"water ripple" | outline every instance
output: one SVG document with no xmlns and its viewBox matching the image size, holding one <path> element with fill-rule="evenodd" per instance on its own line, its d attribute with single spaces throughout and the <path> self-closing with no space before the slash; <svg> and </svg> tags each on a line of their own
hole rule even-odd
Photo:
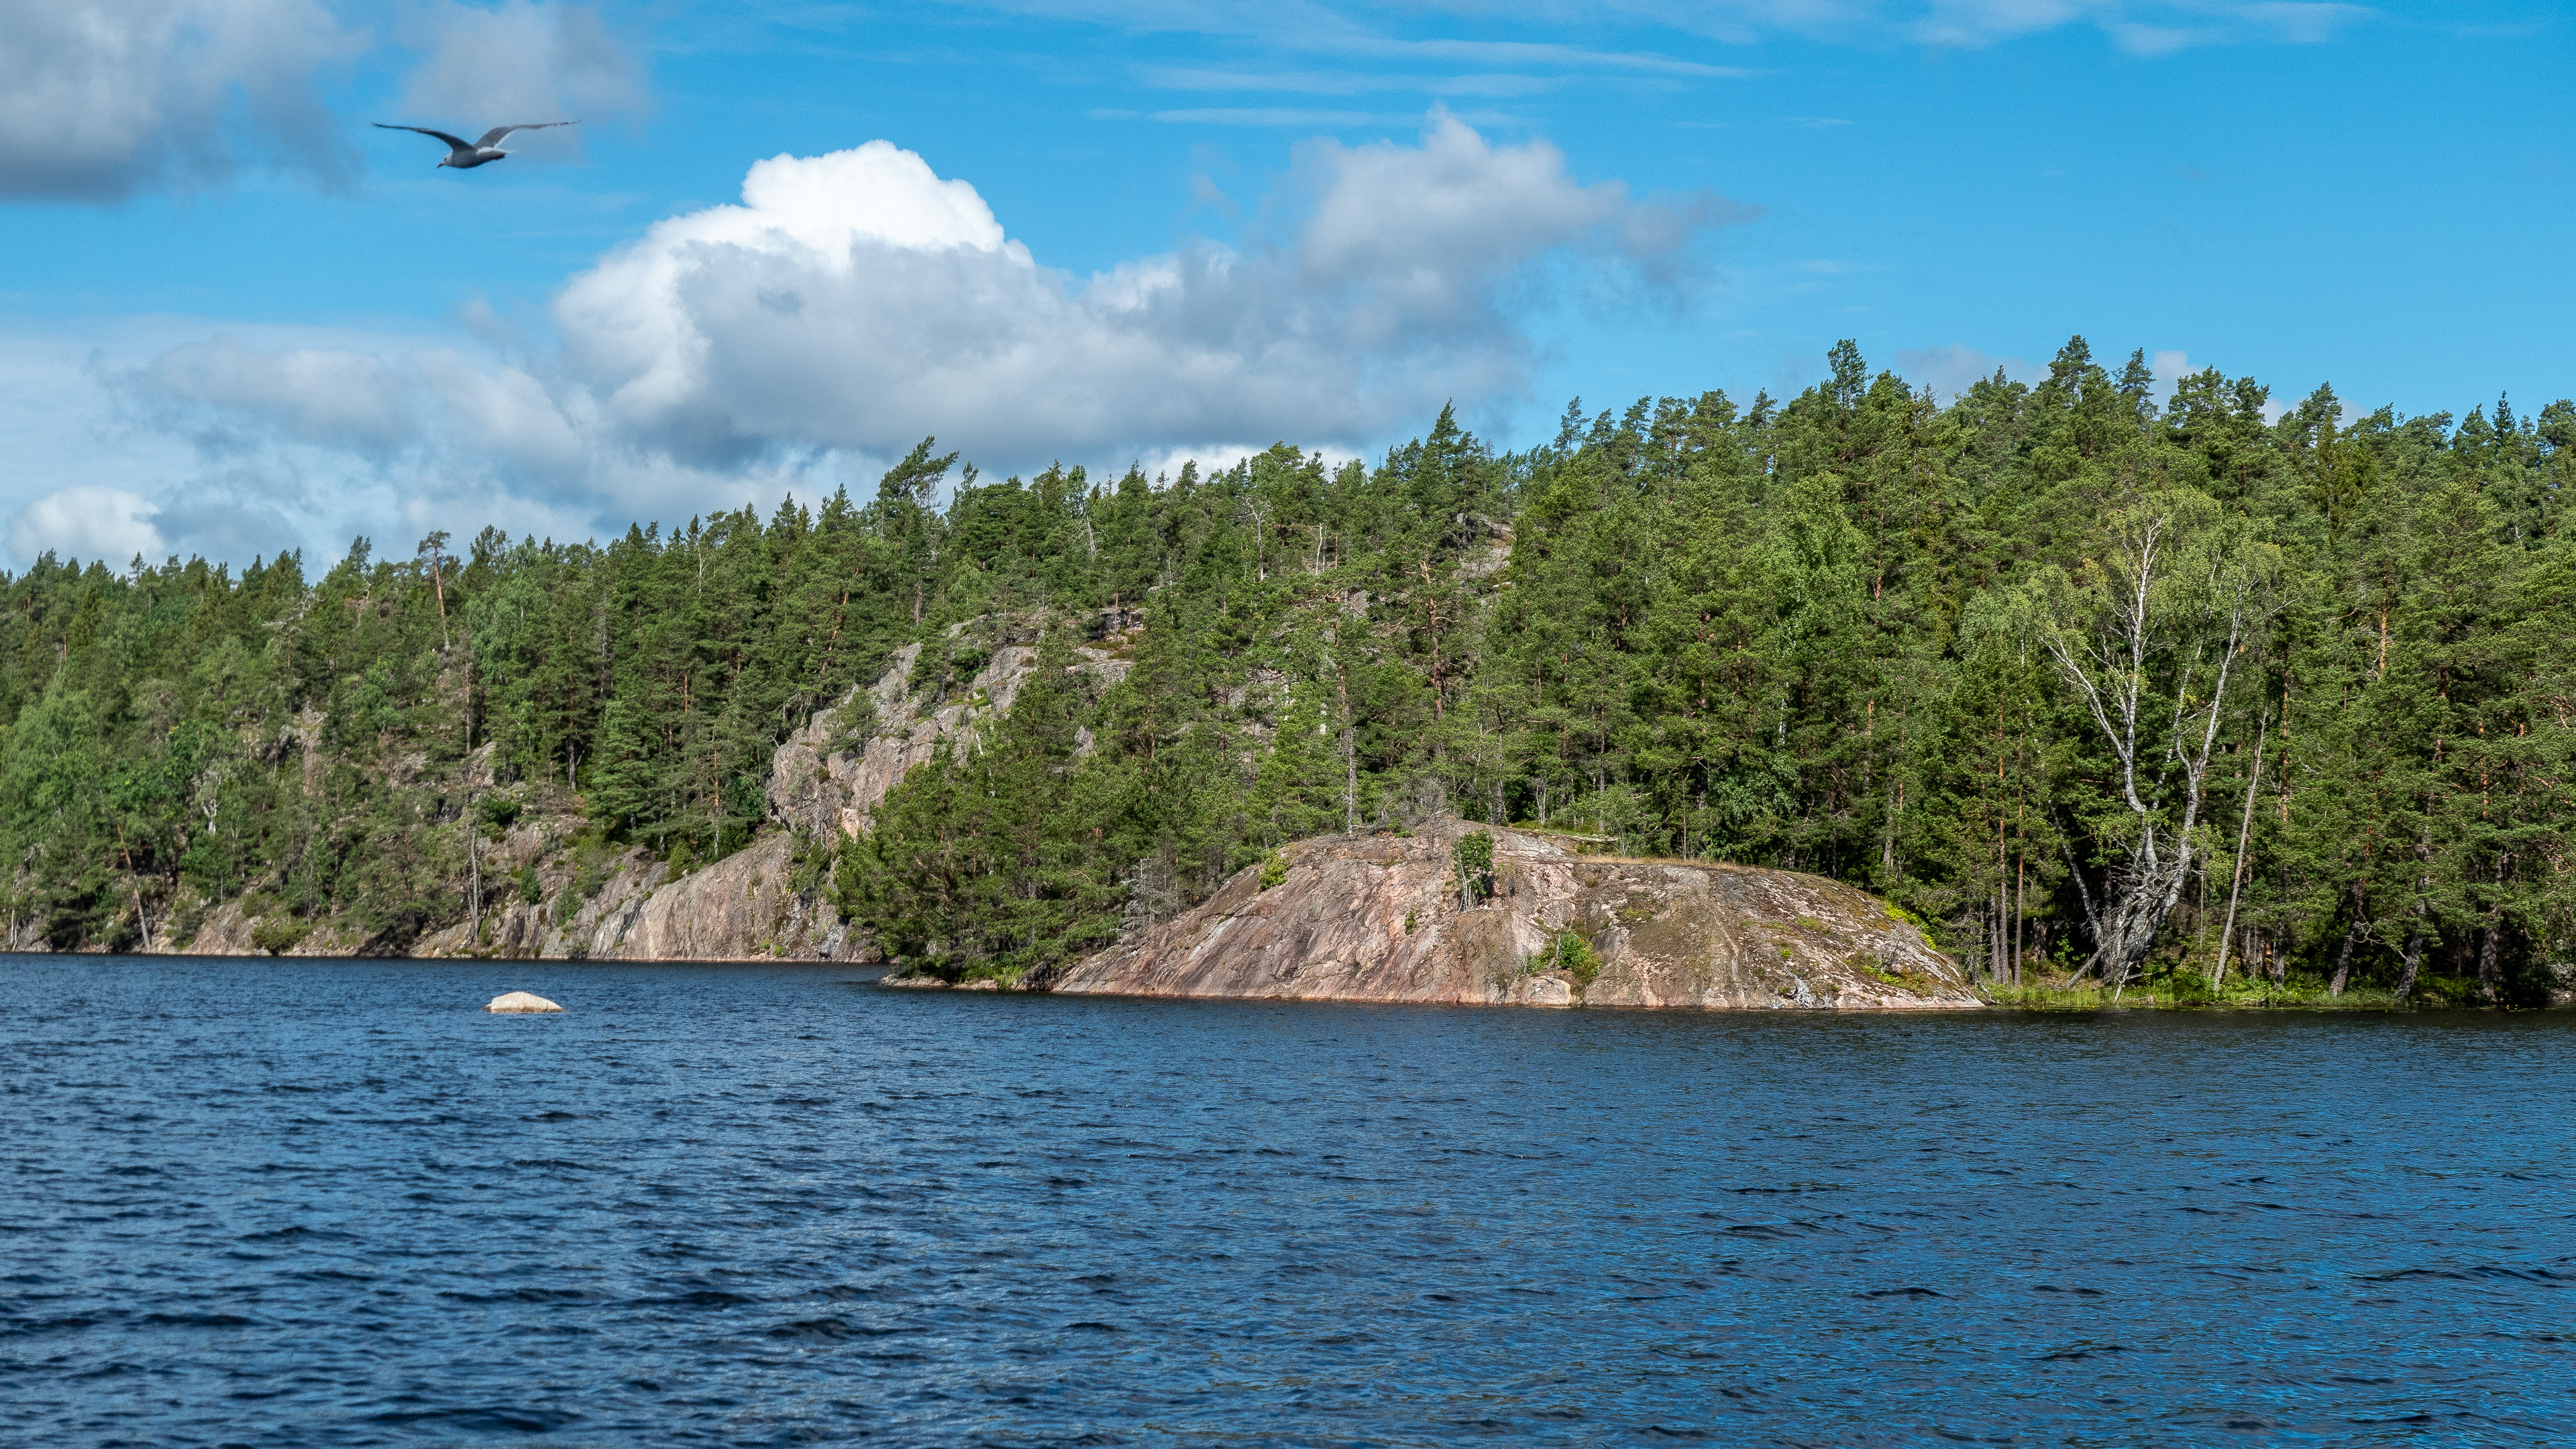
<svg viewBox="0 0 2576 1449">
<path fill-rule="evenodd" d="M 1201 1445 L 2186 1443 L 2233 1437 L 2312 1443 L 2541 1443 L 2576 1436 L 2570 1024 L 2556 1018 L 1996 1017 L 1929 1021 L 1060 1000 L 846 990 L 847 968 L 6 958 L 0 992 L 0 1443 Z M 489 1017 L 474 1008 L 502 989 L 535 989 L 572 1007 L 563 1017 Z"/>
</svg>

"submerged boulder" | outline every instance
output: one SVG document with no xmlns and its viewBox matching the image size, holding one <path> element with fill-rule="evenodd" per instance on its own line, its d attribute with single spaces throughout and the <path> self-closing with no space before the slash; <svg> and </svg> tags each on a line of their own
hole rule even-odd
<svg viewBox="0 0 2576 1449">
<path fill-rule="evenodd" d="M 1411 837 L 1321 838 L 1287 848 L 1284 873 L 1249 867 L 1199 906 L 1067 968 L 1051 987 L 1062 993 L 1583 1006 L 1880 1010 L 1974 1008 L 1983 1004 L 1958 965 L 1931 946 L 1913 923 L 1863 891 L 1812 875 L 1724 864 L 1585 856 L 1543 833 L 1492 829 L 1492 892 L 1470 907 L 1461 900 L 1455 864 L 1458 842 L 1476 827 L 1451 819 Z"/>
<path fill-rule="evenodd" d="M 510 1014 L 539 1013 L 559 1013 L 565 1009 L 548 999 L 523 991 L 514 991 L 495 997 L 485 1008 L 487 1012 Z"/>
</svg>

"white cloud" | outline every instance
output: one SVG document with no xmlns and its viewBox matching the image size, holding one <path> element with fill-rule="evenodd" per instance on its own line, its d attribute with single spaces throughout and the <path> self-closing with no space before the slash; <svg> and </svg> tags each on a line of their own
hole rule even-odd
<svg viewBox="0 0 2576 1449">
<path fill-rule="evenodd" d="M 1562 154 L 1542 143 L 1496 148 L 1455 119 L 1440 114 L 1417 147 L 1381 142 L 1350 148 L 1329 139 L 1308 143 L 1299 164 L 1314 176 L 1315 203 L 1295 247 L 1300 270 L 1330 286 L 1367 292 L 1378 313 L 1361 324 L 1391 336 L 1397 328 L 1473 326 L 1491 320 L 1491 287 L 1540 254 L 1560 247 L 1587 246 L 1658 273 L 1683 257 L 1695 230 L 1745 215 L 1715 197 L 1695 196 L 1672 202 L 1634 202 L 1622 181 L 1579 186 L 1566 175 Z"/>
<path fill-rule="evenodd" d="M 218 187 L 244 166 L 276 165 L 330 187 L 345 186 L 359 164 L 347 136 L 357 119 L 400 119 L 474 134 L 494 123 L 638 115 L 649 107 L 642 61 L 592 7 L 524 0 L 22 0 L 0 7 L 0 199 L 110 203 L 143 191 Z M 1326 57 L 1356 69 L 1254 73 L 1183 67 L 1145 70 L 1145 84 L 1177 89 L 1503 96 L 1556 88 L 1579 78 L 1676 86 L 1756 74 L 1685 54 L 1461 35 L 1416 38 L 1388 35 L 1373 14 L 1322 3 L 1174 3 L 1170 0 L 1007 0 L 997 7 L 1079 17 L 1134 30 L 1184 31 L 1258 39 L 1281 54 Z M 2362 5 L 2305 0 L 1749 0 L 1703 5 L 1667 0 L 1551 0 L 1545 5 L 1452 0 L 1463 23 L 1519 20 L 1578 29 L 1643 23 L 1690 36 L 1742 43 L 1776 31 L 1877 46 L 1902 37 L 1937 46 L 1981 46 L 2069 24 L 2092 23 L 2134 54 L 2153 55 L 2213 42 L 2319 43 L 2374 14 Z M 347 65 L 389 43 L 417 58 L 403 93 L 404 117 L 334 118 L 322 95 Z M 1373 114 L 1253 107 L 1152 112 L 1202 125 L 1375 125 Z M 517 143 L 532 156 L 579 154 L 581 131 L 527 132 Z M 1404 67 L 1410 75 L 1367 74 L 1375 61 Z"/>
<path fill-rule="evenodd" d="M 334 184 L 351 169 L 315 88 L 316 73 L 353 52 L 354 44 L 322 0 L 28 0 L 0 7 L 0 199 L 105 202 L 158 186 L 195 187 L 223 181 L 246 159 L 276 159 Z"/>
<path fill-rule="evenodd" d="M 16 0 L 0 6 L 0 200 L 111 203 L 152 190 L 188 191 L 219 186 L 247 166 L 276 166 L 332 188 L 346 185 L 358 167 L 347 121 L 329 113 L 323 87 L 396 30 L 420 58 L 405 100 L 432 125 L 478 133 L 501 111 L 511 120 L 552 120 L 563 106 L 593 116 L 633 113 L 645 105 L 641 66 L 591 9 L 509 0 L 488 8 L 437 0 L 420 9 L 410 0 Z M 542 132 L 528 142 L 530 150 L 578 151 L 571 132 Z"/>
<path fill-rule="evenodd" d="M 2197 47 L 2220 43 L 2227 38 L 2225 31 L 2207 27 L 2180 27 L 2147 25 L 2116 21 L 2107 23 L 2102 27 L 2122 51 L 2144 58 L 2157 58 Z"/>
<path fill-rule="evenodd" d="M 101 559 L 120 572 L 136 557 L 158 563 L 165 555 L 164 540 L 152 521 L 161 508 L 137 494 L 122 489 L 85 485 L 60 490 L 37 500 L 18 513 L 9 527 L 9 541 L 14 552 L 30 560 L 50 550 L 65 560 Z"/>
<path fill-rule="evenodd" d="M 405 91 L 406 112 L 430 125 L 472 136 L 498 124 L 599 119 L 638 112 L 646 105 L 641 68 L 593 9 L 509 0 L 488 10 L 445 0 L 420 14 L 412 29 L 425 56 Z M 524 132 L 507 143 L 535 156 L 576 154 L 580 147 L 579 129 Z"/>
<path fill-rule="evenodd" d="M 205 455 L 232 459 L 283 446 L 305 445 L 382 464 L 439 452 L 481 459 L 483 467 L 522 476 L 560 477 L 579 473 L 585 465 L 581 441 L 542 383 L 520 368 L 435 345 L 385 345 L 386 355 L 364 345 L 305 346 L 265 352 L 220 333 L 210 341 L 177 345 L 112 379 L 135 421 L 153 429 L 186 437 Z"/>
<path fill-rule="evenodd" d="M 1704 79 L 1741 79 L 1754 73 L 1741 68 L 1714 65 L 1647 52 L 1609 52 L 1558 43 L 1459 39 L 1398 40 L 1356 34 L 1330 39 L 1319 38 L 1315 49 L 1420 60 L 1451 60 L 1479 66 L 1527 66 Z"/>
<path fill-rule="evenodd" d="M 338 349 L 306 348 L 270 353 L 244 348 L 229 335 L 219 334 L 211 340 L 172 348 L 153 360 L 134 386 L 135 392 L 167 405 L 190 408 L 195 427 L 165 413 L 165 421 L 194 436 L 208 451 L 234 451 L 260 436 L 275 432 L 303 442 L 334 444 L 373 454 L 409 442 L 417 427 L 407 386 L 383 361 L 370 355 Z"/>
<path fill-rule="evenodd" d="M 1344 443 L 1370 439 L 1448 396 L 1494 397 L 1524 386 L 1531 344 L 1507 310 L 1510 290 L 1549 256 L 1583 250 L 1611 268 L 1678 276 L 1696 233 L 1728 214 L 1713 198 L 1636 202 L 1619 183 L 1579 184 L 1548 145 L 1495 146 L 1453 117 L 1437 113 L 1417 145 L 1310 143 L 1298 154 L 1295 234 L 1284 244 L 1240 252 L 1201 244 L 1078 279 L 1045 268 L 1005 232 L 971 185 L 936 177 L 919 157 L 882 142 L 818 158 L 777 157 L 753 167 L 742 203 L 669 219 L 572 282 L 555 304 L 567 375 L 625 433 L 692 463 L 711 466 L 788 446 L 893 451 L 932 431 L 990 460 L 1016 460 L 1216 438 L 1285 437 Z"/>
<path fill-rule="evenodd" d="M 0 459 L 0 521 L 27 507 L 40 495 L 74 482 L 153 497 L 194 466 L 198 453 L 187 441 L 156 430 L 138 431 L 120 423 L 118 401 L 101 352 L 140 356 L 204 334 L 204 323 L 154 318 L 50 322 L 14 317 L 0 325 Z M 0 531 L 8 565 L 29 563 L 43 548 L 27 549 L 23 535 Z"/>
<path fill-rule="evenodd" d="M 161 525 L 194 547 L 231 558 L 293 546 L 333 558 L 352 536 L 466 509 L 519 530 L 584 536 L 596 530 L 604 496 L 625 480 L 535 377 L 505 361 L 415 339 L 341 335 L 247 345 L 221 332 L 215 338 L 165 348 L 140 365 L 102 370 L 131 433 L 184 439 L 197 455 L 194 476 L 165 500 Z M 730 498 L 734 486 L 718 482 L 705 495 Z"/>
<path fill-rule="evenodd" d="M 1006 230 L 974 187 L 883 141 L 817 157 L 777 156 L 751 166 L 740 202 L 670 217 L 569 280 L 553 303 L 553 346 L 338 336 L 247 344 L 225 334 L 156 349 L 139 363 L 104 370 L 130 428 L 193 446 L 204 474 L 159 522 L 176 537 L 288 527 L 309 546 L 337 548 L 357 528 L 476 509 L 519 530 L 573 534 L 852 484 L 863 494 L 878 469 L 929 433 L 996 472 L 1078 461 L 1115 470 L 1143 458 L 1168 471 L 1187 453 L 1235 457 L 1280 438 L 1345 456 L 1419 425 L 1447 399 L 1485 410 L 1520 399 L 1539 351 L 1530 317 L 1559 288 L 1676 308 L 1691 294 L 1699 238 L 1742 212 L 1712 195 L 1636 198 L 1619 182 L 1582 183 L 1545 142 L 1500 146 L 1438 111 L 1415 143 L 1303 144 L 1283 190 L 1260 213 L 1277 238 L 1233 249 L 1202 242 L 1079 278 L 1045 266 Z"/>
<path fill-rule="evenodd" d="M 1918 38 L 1933 45 L 1975 46 L 2018 35 L 2053 29 L 2091 14 L 2097 15 L 2116 8 L 2107 0 L 1935 0 L 1912 27 Z"/>
<path fill-rule="evenodd" d="M 1387 35 L 1378 24 L 1385 7 L 1338 6 L 1316 0 L 987 0 L 977 8 L 1093 22 L 1131 33 L 1186 33 L 1258 40 L 1276 52 L 1458 62 L 1487 67 L 1543 67 L 1561 71 L 1713 78 L 1740 77 L 1745 71 L 1650 51 L 1604 50 L 1577 44 L 1448 36 L 1416 39 Z M 1719 12 L 1755 12 L 1765 24 L 1775 16 L 1822 13 L 1840 16 L 1855 8 L 1832 0 L 1768 0 L 1714 6 L 1671 0 L 1591 4 L 1546 0 L 1539 4 L 1494 4 L 1487 0 L 1457 0 L 1424 8 L 1450 11 L 1472 21 L 1539 24 L 1583 33 L 1596 30 L 1602 17 L 1638 20 L 1691 34 L 1748 40 L 1751 30 L 1729 18 L 1707 24 Z"/>
<path fill-rule="evenodd" d="M 467 519 L 564 537 L 586 537 L 600 528 L 601 498 L 583 490 L 588 442 L 564 449 L 563 421 L 547 391 L 498 355 L 450 351 L 454 338 L 232 322 L 178 316 L 63 319 L 0 318 L 0 459 L 0 522 L 69 481 L 145 501 L 151 525 L 170 548 L 238 561 L 300 547 L 309 559 L 333 560 L 356 533 L 391 539 L 423 516 L 440 519 L 399 540 Z M 691 507 L 706 500 L 739 501 L 770 477 L 671 479 Z M 0 533 L 0 564 L 20 568 L 65 539 L 12 528 Z M 85 558 L 102 541 L 78 542 Z"/>
<path fill-rule="evenodd" d="M 1091 473 L 1092 482 L 1111 483 L 1132 465 L 1148 479 L 1176 477 L 1184 466 L 1195 462 L 1203 476 L 1222 472 L 1268 451 L 1276 442 L 1263 444 L 1219 443 L 1173 447 L 1133 455 L 1124 461 L 1114 461 Z M 1306 448 L 1307 456 L 1319 458 L 1328 473 L 1353 460 L 1366 462 L 1365 455 L 1352 450 L 1330 447 Z"/>
</svg>

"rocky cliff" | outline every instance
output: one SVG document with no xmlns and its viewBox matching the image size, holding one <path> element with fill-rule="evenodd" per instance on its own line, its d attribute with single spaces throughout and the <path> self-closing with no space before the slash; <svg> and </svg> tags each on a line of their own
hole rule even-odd
<svg viewBox="0 0 2576 1449">
<path fill-rule="evenodd" d="M 997 619 L 951 629 L 927 660 L 919 643 L 897 651 L 877 683 L 818 713 L 778 748 L 764 790 L 775 829 L 734 854 L 673 880 L 661 863 L 637 850 L 591 866 L 589 876 L 554 856 L 538 832 L 518 831 L 498 844 L 485 868 L 498 879 L 525 866 L 543 883 L 537 901 L 494 898 L 480 943 L 470 943 L 464 922 L 420 939 L 415 955 L 493 954 L 651 960 L 844 959 L 867 956 L 871 943 L 853 935 L 823 894 L 818 854 L 867 827 L 870 811 L 910 769 L 931 759 L 949 740 L 971 734 L 1008 711 L 1035 665 L 1035 621 Z M 1125 676 L 1130 634 L 1111 633 L 1099 647 L 1079 647 L 1077 668 L 1109 684 Z"/>
<path fill-rule="evenodd" d="M 816 715 L 778 749 L 766 787 L 771 815 L 781 823 L 825 842 L 866 829 L 871 808 L 911 769 L 932 759 L 946 740 L 976 731 L 1008 711 L 1036 663 L 1035 630 L 995 632 L 1000 642 L 986 649 L 961 627 L 950 632 L 947 655 L 924 662 L 918 643 L 897 651 L 887 671 L 873 686 Z M 1103 689 L 1127 676 L 1133 629 L 1109 634 L 1101 647 L 1076 647 L 1077 670 L 1095 676 Z"/>
<path fill-rule="evenodd" d="M 578 879 L 551 880 L 536 902 L 497 894 L 486 908 L 482 941 L 469 944 L 467 922 L 424 936 L 411 947 L 414 956 L 475 955 L 655 960 L 841 959 L 849 946 L 847 928 L 821 893 L 819 864 L 800 880 L 798 838 L 782 832 L 764 837 L 733 855 L 671 881 L 663 864 L 640 852 L 621 853 L 596 875 L 597 894 L 584 899 Z"/>
<path fill-rule="evenodd" d="M 878 681 L 817 714 L 777 750 L 764 788 L 772 824 L 746 848 L 673 879 L 668 864 L 643 849 L 587 843 L 570 797 L 555 801 L 479 847 L 485 906 L 480 923 L 456 922 L 410 942 L 414 956 L 588 957 L 595 959 L 843 959 L 867 956 L 871 943 L 851 933 L 824 895 L 823 859 L 841 836 L 867 828 L 871 810 L 908 771 L 1007 712 L 1036 665 L 1037 619 L 998 616 L 951 628 L 943 639 L 898 649 Z M 285 928 L 280 949 L 296 955 L 337 955 L 369 949 L 346 922 L 294 920 L 280 901 L 257 892 L 204 909 L 181 940 L 152 939 L 147 950 L 258 955 L 263 922 Z M 1077 647 L 1078 669 L 1108 686 L 1125 676 L 1135 631 L 1133 614 L 1095 620 L 1110 627 L 1097 646 Z M 487 793 L 502 789 L 479 754 L 464 764 L 465 783 Z"/>
<path fill-rule="evenodd" d="M 1288 848 L 1284 870 L 1266 890 L 1262 866 L 1241 872 L 1210 900 L 1070 968 L 1052 986 L 1066 993 L 1571 1006 L 1875 1009 L 1967 1008 L 1981 1004 L 1958 966 L 1930 947 L 1918 930 L 1863 892 L 1818 877 L 1750 867 L 1584 857 L 1544 835 L 1496 830 L 1492 893 L 1471 907 L 1463 903 L 1453 863 L 1457 841 L 1473 827 L 1452 821 L 1410 837 L 1323 838 Z"/>
<path fill-rule="evenodd" d="M 1585 857 L 1546 835 L 1497 830 L 1492 896 L 1465 905 L 1451 861 L 1467 826 L 1451 820 L 1414 835 L 1311 839 L 1286 850 L 1283 872 L 1249 868 L 1199 907 L 1144 929 L 1062 974 L 1052 989 L 1074 993 L 1622 1006 L 1916 1008 L 1977 1005 L 1961 971 L 1867 894 L 1819 878 L 1754 868 Z M 1034 636 L 993 620 L 986 628 L 899 650 L 876 683 L 818 714 L 778 749 L 765 788 L 774 826 L 745 849 L 674 879 L 665 863 L 641 850 L 584 842 L 577 815 L 525 819 L 481 849 L 486 905 L 479 935 L 460 922 L 412 942 L 413 955 L 586 956 L 595 959 L 867 959 L 873 948 L 840 920 L 822 891 L 824 856 L 841 834 L 866 829 L 870 811 L 909 770 L 1008 711 L 1035 665 Z M 263 920 L 287 921 L 277 902 L 255 894 L 209 911 L 180 950 L 251 954 Z M 1132 632 L 1111 632 L 1075 666 L 1106 684 L 1125 676 Z M 285 947 L 297 954 L 336 954 L 364 947 L 328 921 Z"/>
</svg>

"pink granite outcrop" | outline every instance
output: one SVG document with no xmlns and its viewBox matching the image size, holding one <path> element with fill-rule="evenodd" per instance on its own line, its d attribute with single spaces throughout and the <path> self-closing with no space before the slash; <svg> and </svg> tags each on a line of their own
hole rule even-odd
<svg viewBox="0 0 2576 1449">
<path fill-rule="evenodd" d="M 1263 890 L 1260 866 L 1244 870 L 1204 903 L 1072 966 L 1050 988 L 1064 993 L 1399 1002 L 1709 1008 L 1942 1009 L 1981 1006 L 1959 965 L 1932 948 L 1916 927 L 1864 892 L 1816 876 L 1732 865 L 1584 857 L 1546 835 L 1495 829 L 1494 891 L 1471 908 L 1462 901 L 1453 864 L 1455 843 L 1474 826 L 1452 821 L 1409 837 L 1320 838 L 1288 847 L 1285 875 Z"/>
</svg>

